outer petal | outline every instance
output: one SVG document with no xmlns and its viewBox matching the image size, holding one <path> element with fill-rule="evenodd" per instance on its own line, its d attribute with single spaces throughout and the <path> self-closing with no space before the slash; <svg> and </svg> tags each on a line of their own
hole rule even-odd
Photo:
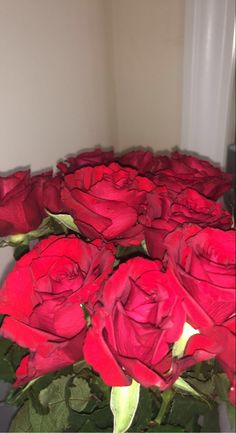
<svg viewBox="0 0 236 433">
<path fill-rule="evenodd" d="M 55 344 L 51 343 L 48 347 L 48 353 L 43 354 L 38 351 L 36 352 L 32 352 L 24 358 L 22 360 L 16 372 L 16 381 L 14 387 L 20 386 L 27 382 L 45 374 L 51 372 L 62 369 L 63 368 L 74 363 L 82 358 L 82 347 L 84 339 L 85 333 L 86 332 L 82 332 L 74 338 L 68 341 L 63 342 L 65 343 Z"/>
<path fill-rule="evenodd" d="M 107 345 L 104 339 L 103 335 L 103 331 L 104 321 L 100 313 L 96 313 L 93 318 L 92 327 L 88 332 L 86 337 L 84 346 L 83 350 L 85 359 L 88 363 L 92 365 L 95 370 L 99 372 L 102 378 L 107 385 L 112 386 L 126 386 L 131 383 L 131 379 L 126 376 L 112 354 Z"/>
<path fill-rule="evenodd" d="M 27 348 L 31 350 L 37 350 L 41 351 L 42 349 L 47 352 L 47 346 L 41 346 L 51 340 L 57 341 L 61 341 L 60 337 L 56 337 L 56 336 L 37 329 L 31 328 L 31 327 L 20 322 L 14 319 L 9 317 L 5 317 L 2 325 L 0 331 L 2 336 L 5 338 L 11 339 L 21 346 Z"/>
</svg>

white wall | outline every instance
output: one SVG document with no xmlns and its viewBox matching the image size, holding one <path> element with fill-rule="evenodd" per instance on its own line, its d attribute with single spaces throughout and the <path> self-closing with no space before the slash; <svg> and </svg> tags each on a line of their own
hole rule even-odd
<svg viewBox="0 0 236 433">
<path fill-rule="evenodd" d="M 117 120 L 117 143 L 121 149 L 137 145 L 148 145 L 158 150 L 169 149 L 180 144 L 181 124 L 183 54 L 185 0 L 112 0 L 114 62 L 116 110 Z"/>
<path fill-rule="evenodd" d="M 58 159 L 69 153 L 74 153 L 83 148 L 92 147 L 100 143 L 107 146 L 113 142 L 113 119 L 111 89 L 111 69 L 109 63 L 109 17 L 107 11 L 109 0 L 0 0 L 0 144 L 1 148 L 0 171 L 5 171 L 21 165 L 31 165 L 33 170 L 52 165 Z"/>
</svg>

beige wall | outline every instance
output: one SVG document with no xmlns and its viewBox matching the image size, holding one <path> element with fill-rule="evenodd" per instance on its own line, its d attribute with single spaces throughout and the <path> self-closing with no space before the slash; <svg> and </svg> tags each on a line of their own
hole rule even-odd
<svg viewBox="0 0 236 433">
<path fill-rule="evenodd" d="M 30 164 L 33 170 L 51 165 L 59 158 L 66 154 L 76 152 L 81 148 L 92 147 L 99 143 L 110 145 L 112 138 L 113 113 L 111 104 L 110 73 L 109 59 L 108 55 L 110 40 L 108 36 L 109 28 L 107 10 L 108 0 L 0 0 L 0 144 L 1 148 L 0 171 L 11 169 L 17 166 Z"/>
<path fill-rule="evenodd" d="M 0 173 L 17 167 L 31 165 L 33 171 L 51 166 L 60 158 L 67 154 L 76 152 L 80 149 L 91 148 L 97 144 L 122 148 L 137 145 L 150 145 L 157 149 L 168 149 L 180 143 L 180 112 L 182 84 L 182 68 L 184 0 L 0 0 Z M 12 253 L 11 249 L 0 249 L 0 276 Z"/>
<path fill-rule="evenodd" d="M 117 141 L 121 149 L 136 145 L 149 145 L 156 149 L 167 149 L 180 144 L 182 79 L 183 51 L 184 25 L 184 16 L 185 4 L 184 0 L 112 0 L 114 61 L 117 123 Z"/>
<path fill-rule="evenodd" d="M 110 17 L 108 11 L 109 0 L 0 0 L 0 156 L 0 173 L 21 166 L 30 165 L 35 170 L 51 166 L 60 158 L 69 153 L 76 153 L 79 149 L 92 147 L 99 143 L 109 146 L 112 141 L 114 120 L 111 85 L 111 64 L 109 64 L 110 40 Z M 0 249 L 0 278 L 13 253 L 10 248 Z"/>
<path fill-rule="evenodd" d="M 148 145 L 158 149 L 172 148 L 180 143 L 184 15 L 184 0 L 0 0 L 0 141 L 1 149 L 0 172 L 19 166 L 31 165 L 33 170 L 51 165 L 63 155 L 76 152 L 80 149 L 90 148 L 100 143 L 106 146 L 115 146 L 120 149 L 137 145 Z"/>
</svg>

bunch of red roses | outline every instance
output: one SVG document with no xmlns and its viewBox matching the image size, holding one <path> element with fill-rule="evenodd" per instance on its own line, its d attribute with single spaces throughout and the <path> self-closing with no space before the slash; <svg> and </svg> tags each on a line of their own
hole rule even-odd
<svg viewBox="0 0 236 433">
<path fill-rule="evenodd" d="M 198 362 L 216 358 L 230 379 L 230 400 L 235 403 L 235 333 L 235 231 L 232 227 L 232 216 L 216 200 L 228 190 L 232 181 L 229 176 L 207 162 L 188 155 L 174 153 L 168 156 L 157 156 L 148 151 L 133 151 L 117 157 L 111 152 L 97 149 L 58 163 L 58 173 L 48 172 L 34 176 L 28 171 L 18 171 L 6 177 L 0 177 L 0 235 L 6 241 L 30 239 L 30 233 L 37 232 L 39 225 L 50 215 L 69 215 L 73 218 L 75 233 L 71 230 L 54 233 L 38 241 L 31 250 L 18 260 L 0 290 L 0 314 L 4 315 L 0 334 L 29 349 L 29 354 L 23 358 L 16 372 L 18 386 L 50 371 L 58 370 L 83 358 L 100 374 L 105 383 L 111 386 L 130 385 L 132 378 L 144 386 L 158 386 L 162 390 L 171 387 L 183 371 Z M 119 253 L 124 248 L 145 245 L 146 252 L 127 259 Z"/>
</svg>

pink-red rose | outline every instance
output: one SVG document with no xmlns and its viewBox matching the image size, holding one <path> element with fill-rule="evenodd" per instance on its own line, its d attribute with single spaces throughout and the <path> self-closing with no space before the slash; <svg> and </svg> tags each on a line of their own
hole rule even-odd
<svg viewBox="0 0 236 433">
<path fill-rule="evenodd" d="M 236 372 L 235 357 L 236 337 L 235 339 L 236 291 L 235 285 L 236 277 L 236 258 L 235 251 L 236 241 L 235 230 L 224 231 L 213 228 L 202 229 L 198 226 L 192 225 L 186 225 L 182 228 L 178 228 L 166 237 L 167 255 L 168 264 L 173 270 L 183 289 L 184 305 L 187 316 L 187 321 L 201 334 L 192 336 L 187 346 L 185 354 L 186 358 L 182 361 L 183 369 L 195 362 L 201 361 L 216 356 L 232 383 L 230 398 L 235 403 L 235 376 Z"/>
<path fill-rule="evenodd" d="M 135 168 L 139 173 L 148 177 L 158 185 L 163 185 L 167 186 L 169 193 L 173 196 L 187 188 L 192 188 L 209 198 L 216 200 L 230 188 L 232 183 L 232 177 L 228 174 L 223 172 L 218 168 L 207 162 L 196 157 L 175 152 L 169 155 L 155 155 L 152 151 L 137 150 L 128 152 L 124 154 L 116 159 L 122 166 L 129 166 Z"/>
<path fill-rule="evenodd" d="M 149 254 L 152 258 L 162 259 L 166 248 L 164 242 L 166 235 L 171 232 L 179 225 L 186 223 L 190 223 L 197 224 L 202 227 L 217 227 L 225 230 L 230 229 L 232 222 L 232 217 L 230 213 L 222 208 L 221 204 L 208 199 L 193 189 L 187 188 L 179 193 L 174 197 L 169 193 L 167 187 L 157 187 L 149 197 L 149 205 L 146 215 L 140 216 L 140 220 L 146 228 L 144 230 L 146 243 Z"/>
<path fill-rule="evenodd" d="M 81 233 L 90 239 L 101 238 L 108 241 L 113 241 L 122 245 L 137 244 L 143 239 L 143 230 L 142 225 L 138 223 L 138 217 L 142 212 L 146 212 L 147 202 L 147 195 L 155 186 L 151 181 L 144 177 L 138 176 L 136 170 L 129 168 L 121 168 L 117 163 L 113 163 L 108 166 L 85 167 L 69 175 L 65 176 L 61 196 L 63 204 L 63 212 L 72 215 Z"/>
<path fill-rule="evenodd" d="M 155 158 L 153 153 L 151 151 L 137 150 L 135 151 L 131 151 L 124 154 L 117 158 L 116 159 L 117 162 L 122 166 L 128 166 L 136 169 L 140 174 L 145 175 L 152 172 L 154 167 L 155 162 Z"/>
<path fill-rule="evenodd" d="M 161 184 L 166 185 L 169 191 L 174 195 L 188 187 L 196 190 L 210 199 L 216 200 L 226 192 L 231 186 L 232 182 L 232 178 L 229 174 L 222 172 L 219 168 L 215 167 L 207 161 L 202 160 L 193 156 L 182 154 L 175 152 L 169 158 L 169 164 L 166 163 L 166 168 L 162 169 L 157 168 L 152 179 L 157 185 Z"/>
<path fill-rule="evenodd" d="M 125 166 L 129 166 L 136 169 L 141 174 L 151 178 L 157 171 L 162 170 L 169 168 L 170 162 L 170 158 L 165 155 L 155 155 L 152 151 L 138 150 L 130 151 L 125 153 L 117 158 L 115 159 L 120 165 Z"/>
<path fill-rule="evenodd" d="M 87 244 L 72 234 L 68 237 L 58 236 L 52 236 L 40 242 L 27 254 L 20 259 L 6 279 L 0 292 L 0 314 L 6 315 L 0 330 L 1 335 L 16 342 L 21 346 L 29 349 L 30 354 L 23 359 L 16 373 L 17 377 L 16 385 L 20 385 L 38 376 L 64 367 L 82 358 L 82 347 L 87 328 L 83 310 L 80 304 L 85 304 L 91 310 L 101 286 L 108 274 L 112 271 L 113 255 L 109 249 L 102 247 L 101 242 Z"/>
<path fill-rule="evenodd" d="M 214 323 L 220 324 L 235 312 L 235 285 L 236 269 L 235 244 L 236 246 L 235 230 L 224 231 L 219 229 L 207 227 L 203 229 L 199 226 L 186 224 L 182 227 L 177 229 L 166 238 L 167 254 L 168 262 L 184 288 L 186 295 L 185 304 L 190 318 L 193 325 L 205 327 L 210 326 Z"/>
<path fill-rule="evenodd" d="M 93 167 L 97 165 L 106 164 L 111 163 L 114 159 L 113 151 L 104 151 L 99 148 L 94 151 L 84 152 L 76 156 L 69 157 L 64 161 L 62 161 L 57 164 L 57 168 L 64 174 L 72 173 L 78 169 L 85 166 L 89 166 Z"/>
<path fill-rule="evenodd" d="M 53 213 L 60 213 L 61 211 L 62 205 L 61 201 L 60 192 L 63 182 L 62 178 L 57 175 L 55 177 L 51 171 L 49 172 L 43 173 L 32 177 L 32 181 L 37 187 L 37 203 L 41 210 L 43 217 L 47 216 L 45 209 L 49 210 Z"/>
<path fill-rule="evenodd" d="M 5 236 L 17 234 L 24 234 L 37 228 L 46 216 L 45 208 L 49 209 L 53 212 L 57 213 L 61 210 L 60 195 L 61 179 L 57 177 L 53 178 L 51 172 L 43 173 L 32 177 L 28 169 L 27 171 L 19 171 L 5 177 L 0 177 L 0 236 Z"/>
<path fill-rule="evenodd" d="M 19 171 L 5 177 L 0 177 L 0 236 L 7 236 L 12 234 L 25 233 L 36 228 L 40 223 L 42 219 L 42 212 L 37 198 L 39 192 L 38 183 L 33 183 L 30 175 L 30 171 Z"/>
<path fill-rule="evenodd" d="M 163 389 L 170 385 L 170 381 L 174 381 L 174 376 L 169 374 L 172 367 L 171 352 L 171 346 L 181 335 L 185 319 L 185 315 L 182 305 L 182 300 L 178 293 L 178 286 L 170 270 L 164 273 L 161 270 L 161 262 L 139 258 L 134 258 L 121 265 L 106 282 L 101 299 L 103 307 L 99 306 L 92 318 L 92 325 L 85 340 L 84 351 L 85 358 L 101 375 L 105 383 L 112 386 L 118 386 L 129 385 L 132 377 L 144 386 L 156 385 Z"/>
</svg>

